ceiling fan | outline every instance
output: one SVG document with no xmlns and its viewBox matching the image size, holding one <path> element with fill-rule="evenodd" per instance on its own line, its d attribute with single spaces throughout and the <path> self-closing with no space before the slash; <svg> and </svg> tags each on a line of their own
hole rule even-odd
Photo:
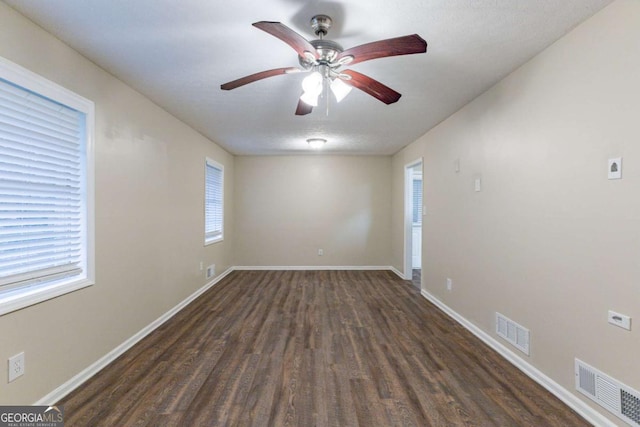
<svg viewBox="0 0 640 427">
<path fill-rule="evenodd" d="M 310 73 L 302 82 L 303 93 L 299 100 L 295 115 L 308 115 L 318 103 L 318 99 L 328 86 L 339 102 L 355 87 L 387 104 L 397 102 L 402 94 L 365 75 L 352 70 L 339 70 L 344 66 L 379 58 L 409 54 L 426 53 L 427 43 L 417 34 L 382 40 L 361 45 L 345 50 L 338 43 L 323 38 L 333 23 L 328 15 L 315 15 L 311 20 L 311 26 L 319 39 L 309 41 L 280 22 L 259 21 L 252 25 L 282 40 L 297 52 L 301 68 L 295 67 L 277 68 L 256 73 L 222 84 L 220 89 L 231 90 L 250 83 L 273 76 L 302 72 Z"/>
</svg>

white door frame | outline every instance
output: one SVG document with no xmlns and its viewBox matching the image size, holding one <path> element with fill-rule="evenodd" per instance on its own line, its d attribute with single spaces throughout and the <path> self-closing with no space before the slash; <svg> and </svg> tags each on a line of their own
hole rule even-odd
<svg viewBox="0 0 640 427">
<path fill-rule="evenodd" d="M 424 177 L 423 164 L 423 158 L 421 157 L 409 163 L 405 164 L 404 175 L 404 273 L 404 280 L 412 280 L 412 252 L 413 204 L 412 190 L 413 188 L 413 173 L 412 169 L 416 166 L 420 165 Z"/>
</svg>

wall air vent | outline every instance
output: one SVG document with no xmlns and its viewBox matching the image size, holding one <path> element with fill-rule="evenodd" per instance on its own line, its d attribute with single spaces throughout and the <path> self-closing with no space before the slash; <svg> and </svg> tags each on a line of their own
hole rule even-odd
<svg viewBox="0 0 640 427">
<path fill-rule="evenodd" d="M 529 330 L 525 328 L 501 314 L 496 312 L 496 333 L 521 351 L 528 355 L 529 355 L 529 350 L 530 334 Z"/>
<path fill-rule="evenodd" d="M 596 369 L 575 358 L 575 365 L 576 389 L 600 405 L 632 426 L 640 427 L 640 393 L 633 389 L 606 375 Z"/>
</svg>

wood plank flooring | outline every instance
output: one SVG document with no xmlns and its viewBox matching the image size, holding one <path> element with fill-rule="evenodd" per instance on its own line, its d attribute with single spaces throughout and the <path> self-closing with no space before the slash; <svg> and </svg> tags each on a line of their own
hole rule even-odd
<svg viewBox="0 0 640 427">
<path fill-rule="evenodd" d="M 66 426 L 418 426 L 585 426 L 589 424 L 420 296 L 418 289 L 387 271 L 235 271 L 63 400 Z"/>
</svg>

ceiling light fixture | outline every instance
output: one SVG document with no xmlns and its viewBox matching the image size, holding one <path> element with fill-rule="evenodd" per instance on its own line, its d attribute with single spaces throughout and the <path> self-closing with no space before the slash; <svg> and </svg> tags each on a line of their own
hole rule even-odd
<svg viewBox="0 0 640 427">
<path fill-rule="evenodd" d="M 322 64 L 314 67 L 314 71 L 309 75 L 303 79 L 302 84 L 303 93 L 300 100 L 313 107 L 317 107 L 319 98 L 325 90 L 325 80 L 330 88 L 338 103 L 346 97 L 350 92 L 353 87 L 344 82 L 343 78 L 348 78 L 349 76 L 340 74 L 335 71 L 330 69 L 327 65 Z"/>
<path fill-rule="evenodd" d="M 326 139 L 320 138 L 309 138 L 311 139 L 307 139 L 307 142 L 312 149 L 318 149 L 322 148 L 327 141 Z"/>
</svg>

